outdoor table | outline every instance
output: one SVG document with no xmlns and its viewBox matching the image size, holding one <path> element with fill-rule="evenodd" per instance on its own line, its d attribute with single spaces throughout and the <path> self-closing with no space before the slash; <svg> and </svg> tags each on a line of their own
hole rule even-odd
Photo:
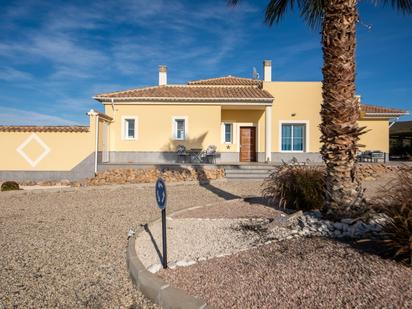
<svg viewBox="0 0 412 309">
<path fill-rule="evenodd" d="M 198 149 L 194 148 L 195 149 L 190 149 L 188 152 L 190 156 L 190 161 L 193 163 L 197 162 L 200 163 L 202 162 L 202 149 Z"/>
</svg>

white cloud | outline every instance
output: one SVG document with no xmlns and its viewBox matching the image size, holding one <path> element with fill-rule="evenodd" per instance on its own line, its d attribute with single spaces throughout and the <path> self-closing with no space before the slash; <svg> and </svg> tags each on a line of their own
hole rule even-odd
<svg viewBox="0 0 412 309">
<path fill-rule="evenodd" d="M 0 115 L 0 125 L 77 125 L 78 123 L 74 121 L 68 120 L 58 116 L 51 115 L 45 114 L 29 111 L 24 110 L 5 107 L 0 107 L 1 112 Z"/>
<path fill-rule="evenodd" d="M 0 80 L 6 81 L 8 82 L 12 82 L 27 81 L 32 79 L 32 75 L 30 73 L 18 70 L 11 67 L 0 67 Z"/>
</svg>

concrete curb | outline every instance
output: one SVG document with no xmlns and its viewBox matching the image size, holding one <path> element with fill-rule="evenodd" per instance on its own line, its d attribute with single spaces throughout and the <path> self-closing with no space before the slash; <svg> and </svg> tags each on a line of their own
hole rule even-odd
<svg viewBox="0 0 412 309">
<path fill-rule="evenodd" d="M 127 263 L 129 274 L 133 282 L 144 295 L 151 300 L 166 309 L 216 309 L 213 307 L 206 304 L 206 302 L 186 294 L 183 290 L 171 287 L 169 284 L 163 281 L 158 277 L 147 270 L 138 258 L 135 248 L 135 237 L 130 237 L 128 241 L 127 256 Z"/>
</svg>

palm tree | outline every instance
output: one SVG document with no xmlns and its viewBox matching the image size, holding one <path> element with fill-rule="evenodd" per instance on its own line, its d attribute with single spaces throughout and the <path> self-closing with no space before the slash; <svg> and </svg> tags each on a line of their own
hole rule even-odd
<svg viewBox="0 0 412 309">
<path fill-rule="evenodd" d="M 359 127 L 357 121 L 360 115 L 359 101 L 355 96 L 355 61 L 356 25 L 359 19 L 358 15 L 357 0 L 269 0 L 265 14 L 265 22 L 270 26 L 280 21 L 289 8 L 293 9 L 296 5 L 300 14 L 311 28 L 315 28 L 321 24 L 324 66 L 322 70 L 323 74 L 323 102 L 321 108 L 321 115 L 322 121 L 320 125 L 322 146 L 321 151 L 322 157 L 326 165 L 326 201 L 324 209 L 324 214 L 329 217 L 357 216 L 360 210 L 363 192 L 361 185 L 356 176 L 356 162 L 355 157 L 358 150 L 359 136 L 364 133 L 364 128 Z M 374 3 L 389 4 L 403 13 L 412 13 L 412 0 L 370 0 Z M 237 5 L 240 0 L 229 0 L 229 5 Z"/>
</svg>

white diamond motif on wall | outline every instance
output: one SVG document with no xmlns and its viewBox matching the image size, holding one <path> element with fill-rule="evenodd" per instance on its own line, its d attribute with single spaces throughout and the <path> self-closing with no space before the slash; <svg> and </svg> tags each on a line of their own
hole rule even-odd
<svg viewBox="0 0 412 309">
<path fill-rule="evenodd" d="M 34 133 L 26 139 L 16 150 L 32 167 L 34 167 L 50 152 L 50 148 L 46 145 L 44 141 L 40 139 L 40 137 L 36 134 Z M 35 142 L 42 147 L 44 151 L 34 160 L 33 160 L 24 152 L 24 148 L 29 144 L 32 142 Z"/>
</svg>

